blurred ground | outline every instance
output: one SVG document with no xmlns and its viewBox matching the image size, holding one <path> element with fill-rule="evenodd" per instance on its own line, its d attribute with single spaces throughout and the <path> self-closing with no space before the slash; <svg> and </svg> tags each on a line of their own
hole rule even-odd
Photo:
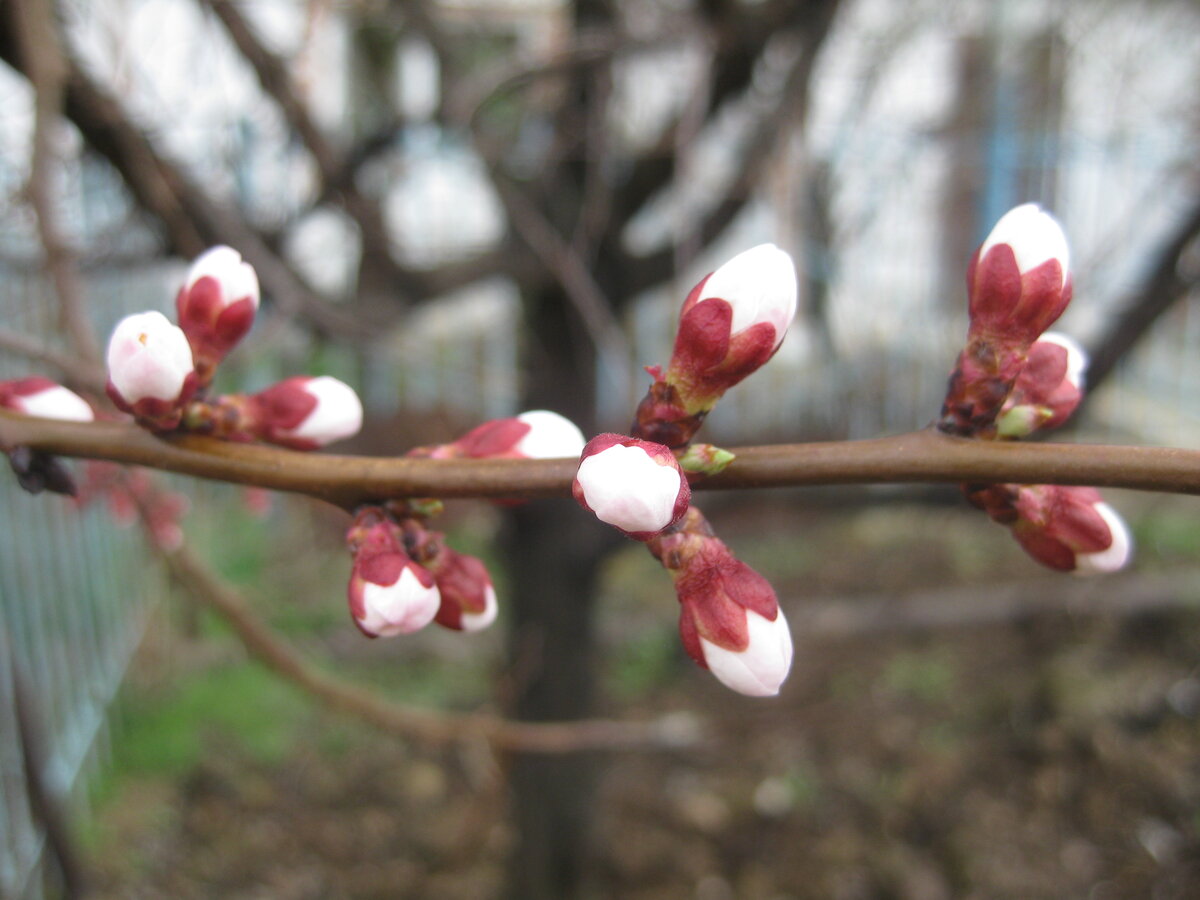
<svg viewBox="0 0 1200 900">
<path fill-rule="evenodd" d="M 888 502 L 838 507 L 811 493 L 744 504 L 705 498 L 718 529 L 747 560 L 773 576 L 797 637 L 797 662 L 781 699 L 758 702 L 731 694 L 685 660 L 676 645 L 670 585 L 641 548 L 632 546 L 613 559 L 603 612 L 607 714 L 638 719 L 666 713 L 695 717 L 709 735 L 699 748 L 608 756 L 598 805 L 598 897 L 665 898 L 912 898 L 1186 898 L 1200 895 L 1200 514 L 1195 499 L 1115 494 L 1140 541 L 1137 576 L 1094 581 L 1042 574 L 1000 528 L 961 506 Z M 102 898 L 488 898 L 496 895 L 511 834 L 504 819 L 503 763 L 481 746 L 432 751 L 409 747 L 319 709 L 249 661 L 220 626 L 175 612 L 152 630 L 125 695 L 112 776 L 99 793 L 87 844 Z M 500 637 L 431 633 L 414 641 L 363 642 L 344 617 L 336 540 L 321 539 L 330 554 L 295 553 L 326 526 L 277 513 L 277 528 L 224 526 L 211 551 L 228 577 L 253 587 L 259 611 L 310 653 L 404 701 L 471 709 L 495 696 Z M 472 518 L 459 541 L 482 541 Z"/>
</svg>

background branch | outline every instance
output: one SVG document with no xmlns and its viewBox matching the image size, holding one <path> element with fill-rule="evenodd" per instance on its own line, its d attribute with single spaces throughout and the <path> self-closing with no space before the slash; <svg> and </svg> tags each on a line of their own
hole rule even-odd
<svg viewBox="0 0 1200 900">
<path fill-rule="evenodd" d="M 194 599 L 226 620 L 253 657 L 333 710 L 353 715 L 397 736 L 430 744 L 485 741 L 497 750 L 536 753 L 563 753 L 602 749 L 679 748 L 694 743 L 698 736 L 693 729 L 668 720 L 645 723 L 606 720 L 583 720 L 559 723 L 525 723 L 479 713 L 460 714 L 420 709 L 384 700 L 377 694 L 314 668 L 256 617 L 233 589 L 219 580 L 185 548 L 161 554 L 173 577 Z"/>
</svg>

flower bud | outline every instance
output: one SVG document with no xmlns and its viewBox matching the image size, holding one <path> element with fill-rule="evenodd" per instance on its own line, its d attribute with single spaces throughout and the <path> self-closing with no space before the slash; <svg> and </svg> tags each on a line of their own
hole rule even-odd
<svg viewBox="0 0 1200 900">
<path fill-rule="evenodd" d="M 585 446 L 572 488 L 575 499 L 601 520 L 637 540 L 648 540 L 681 518 L 687 510 L 690 497 L 690 487 L 672 452 L 666 446 L 616 434 L 603 434 L 594 438 Z"/>
<path fill-rule="evenodd" d="M 970 304 L 971 334 L 996 342 L 1029 345 L 1062 314 L 1071 297 L 1068 248 L 1066 238 L 1058 222 L 1035 204 L 1029 203 L 1013 208 L 1001 218 L 974 256 L 968 270 L 968 289 Z"/>
<path fill-rule="evenodd" d="M 525 458 L 530 459 L 577 458 L 583 450 L 585 441 L 582 433 L 574 423 L 555 412 L 544 410 L 533 410 L 522 413 L 515 417 L 492 420 L 478 426 L 451 444 L 436 448 L 431 455 L 438 458 L 460 457 L 477 458 Z"/>
<path fill-rule="evenodd" d="M 238 252 L 228 246 L 217 246 L 205 252 L 193 262 L 176 302 L 179 323 L 192 347 L 202 383 L 207 384 L 211 379 L 215 367 L 238 341 L 250 330 L 260 302 L 259 284 L 254 268 L 243 260 Z"/>
<path fill-rule="evenodd" d="M 249 398 L 256 430 L 263 440 L 300 450 L 312 450 L 357 434 L 362 425 L 363 409 L 357 394 L 346 384 L 330 376 L 293 376 Z"/>
<path fill-rule="evenodd" d="M 183 405 L 196 389 L 197 381 L 191 349 L 183 332 L 158 311 L 130 315 L 118 323 L 110 339 L 107 351 L 108 384 L 106 392 L 120 410 L 134 414 L 145 426 L 163 430 L 174 428 L 179 422 Z"/>
<path fill-rule="evenodd" d="M 1056 427 L 1066 421 L 1081 401 L 1084 370 L 1087 362 L 1083 349 L 1071 337 L 1048 331 L 1031 346 L 1025 363 L 997 420 L 997 434 L 1004 438 L 1022 438 L 1037 430 Z"/>
<path fill-rule="evenodd" d="M 790 669 L 793 651 L 789 629 L 773 589 L 764 577 L 732 555 L 720 540 L 708 537 L 697 552 L 685 556 L 680 567 L 672 571 L 681 608 L 680 631 L 685 649 L 696 663 L 708 669 L 726 686 L 747 696 L 771 696 L 777 694 Z"/>
<path fill-rule="evenodd" d="M 430 566 L 442 600 L 435 619 L 438 623 L 450 629 L 466 631 L 483 630 L 495 620 L 498 610 L 496 595 L 491 579 L 483 562 L 475 557 L 459 553 L 444 545 Z"/>
<path fill-rule="evenodd" d="M 440 606 L 440 595 L 431 573 L 413 561 L 403 550 L 393 523 L 380 519 L 371 524 L 355 523 L 351 528 L 351 545 L 354 552 L 354 563 L 348 587 L 348 599 L 351 613 L 358 628 L 369 637 L 387 637 L 415 632 L 432 622 Z"/>
<path fill-rule="evenodd" d="M 772 244 L 763 244 L 738 254 L 700 282 L 684 301 L 673 355 L 664 379 L 677 390 L 682 407 L 689 415 L 710 409 L 723 393 L 763 365 L 776 352 L 795 313 L 797 298 L 796 270 L 789 255 Z"/>
<path fill-rule="evenodd" d="M 0 382 L 0 406 L 25 415 L 65 421 L 90 422 L 94 420 L 94 413 L 88 402 L 70 390 L 44 377 L 32 376 L 14 381 Z"/>
<path fill-rule="evenodd" d="M 1032 558 L 1050 568 L 1080 574 L 1099 574 L 1117 571 L 1127 564 L 1132 554 L 1132 540 L 1127 527 L 1121 518 L 1103 499 L 1096 489 L 1089 487 L 1046 485 L 995 485 L 979 487 L 968 492 L 968 498 L 997 521 L 1010 527 L 1015 538 Z"/>
</svg>

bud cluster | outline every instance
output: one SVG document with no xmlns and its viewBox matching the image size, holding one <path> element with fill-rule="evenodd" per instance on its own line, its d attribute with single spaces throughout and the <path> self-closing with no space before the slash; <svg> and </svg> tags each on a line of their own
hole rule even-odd
<svg viewBox="0 0 1200 900">
<path fill-rule="evenodd" d="M 349 609 L 358 628 L 369 637 L 387 637 L 415 632 L 434 622 L 453 630 L 477 631 L 493 623 L 498 610 L 494 587 L 484 564 L 476 558 L 459 553 L 446 546 L 443 534 L 426 529 L 422 516 L 414 514 L 403 503 L 360 508 L 345 537 L 354 561 L 348 588 Z"/>
<path fill-rule="evenodd" d="M 645 544 L 672 576 L 681 608 L 680 633 L 689 656 L 732 689 L 751 696 L 776 695 L 790 667 L 792 646 L 787 624 L 769 582 L 734 556 L 715 535 L 701 511 L 692 505 L 688 473 L 700 478 L 720 472 L 733 461 L 733 454 L 708 444 L 688 446 L 721 395 L 766 363 L 778 351 L 796 309 L 796 270 L 789 255 L 766 243 L 739 254 L 700 281 L 685 299 L 671 361 L 666 369 L 647 367 L 654 380 L 638 407 L 630 436 L 608 433 L 593 438 L 583 450 L 572 488 L 575 499 L 604 523 Z"/>
<path fill-rule="evenodd" d="M 966 345 L 957 362 L 938 425 L 945 432 L 962 436 L 991 436 L 996 418 L 1021 371 L 1033 342 L 1064 312 L 1072 293 L 1067 242 L 1060 225 L 1033 203 L 1018 206 L 1004 215 L 972 258 L 968 268 L 969 325 Z"/>
<path fill-rule="evenodd" d="M 358 433 L 362 422 L 362 405 L 352 388 L 331 377 L 293 376 L 257 394 L 206 396 L 218 365 L 251 329 L 261 299 L 255 270 L 231 247 L 216 246 L 195 259 L 176 298 L 177 326 L 157 311 L 129 315 L 115 327 L 107 349 L 108 380 L 107 392 L 118 409 L 133 414 L 141 425 L 155 431 L 184 430 L 240 441 L 262 440 L 299 450 L 312 450 Z"/>
<path fill-rule="evenodd" d="M 968 271 L 969 325 L 966 346 L 951 377 L 938 428 L 949 434 L 982 439 L 1019 439 L 1064 423 L 1081 403 L 1087 358 L 1080 346 L 1068 336 L 1045 331 L 1064 311 L 1072 294 L 1067 241 L 1057 222 L 1034 204 L 1024 204 L 1005 214 L 973 257 Z M 969 501 L 1012 530 L 1014 537 L 1032 558 L 1053 569 L 1082 573 L 1115 571 L 1126 564 L 1132 551 L 1127 526 L 1093 487 L 970 484 L 961 486 Z"/>
<path fill-rule="evenodd" d="M 425 520 L 441 511 L 442 503 L 435 499 L 412 499 L 361 508 L 347 534 L 347 544 L 354 558 L 348 596 L 352 617 L 362 632 L 371 637 L 411 633 L 433 622 L 456 631 L 478 631 L 492 624 L 499 609 L 493 583 L 483 561 L 449 548 L 442 533 L 426 528 Z M 546 410 L 532 410 L 513 417 L 487 421 L 451 443 L 413 449 L 406 455 L 425 458 L 522 459 L 570 458 L 579 455 L 585 443 L 580 429 L 562 415 Z"/>
</svg>

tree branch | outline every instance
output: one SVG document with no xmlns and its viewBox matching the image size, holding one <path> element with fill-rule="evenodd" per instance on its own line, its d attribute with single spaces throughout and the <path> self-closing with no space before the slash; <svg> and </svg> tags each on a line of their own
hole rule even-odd
<svg viewBox="0 0 1200 900">
<path fill-rule="evenodd" d="M 1191 208 L 1155 255 L 1153 262 L 1139 289 L 1112 323 L 1105 334 L 1090 353 L 1086 387 L 1090 393 L 1111 374 L 1117 364 L 1161 316 L 1196 283 L 1195 265 L 1190 275 L 1182 271 L 1181 260 L 1200 233 L 1200 197 L 1196 197 Z"/>
<path fill-rule="evenodd" d="M 204 0 L 223 26 L 239 52 L 254 71 L 263 89 L 274 101 L 315 162 L 326 191 L 340 204 L 360 228 L 365 251 L 387 267 L 388 278 L 394 287 L 409 295 L 423 291 L 415 274 L 397 263 L 390 250 L 390 240 L 379 204 L 363 196 L 356 186 L 352 177 L 347 178 L 338 153 L 314 121 L 304 101 L 295 89 L 285 61 L 264 46 L 246 20 L 229 0 Z"/>
<path fill-rule="evenodd" d="M 318 328 L 335 334 L 362 336 L 364 326 L 346 313 L 336 309 L 304 284 L 249 223 L 233 210 L 217 202 L 179 168 L 160 154 L 144 131 L 135 125 L 121 103 L 86 73 L 67 47 L 63 50 L 66 69 L 64 111 L 90 145 L 110 162 L 126 183 L 138 204 L 162 225 L 169 245 L 181 256 L 194 257 L 215 243 L 233 244 L 255 268 L 264 288 L 284 311 L 304 313 Z M 15 46 L 14 4 L 0 4 L 0 59 L 27 75 L 26 66 Z"/>
<path fill-rule="evenodd" d="M 55 455 L 109 460 L 199 477 L 308 495 L 349 510 L 367 502 L 391 498 L 521 498 L 569 496 L 576 460 L 445 460 L 343 456 L 305 453 L 188 435 L 157 437 L 127 422 L 73 423 L 27 417 L 0 410 L 0 449 L 7 451 L 20 446 Z M 734 448 L 738 458 L 722 473 L 692 482 L 696 489 L 732 489 L 872 483 L 1003 483 L 1087 485 L 1200 495 L 1200 450 L 1149 447 L 984 441 L 952 437 L 928 428 L 917 432 L 867 440 Z"/>
<path fill-rule="evenodd" d="M 53 183 L 54 167 L 59 160 L 59 146 L 55 139 L 55 128 L 59 126 L 63 108 L 67 70 L 51 0 L 29 0 L 14 7 L 14 20 L 17 42 L 35 97 L 35 119 L 31 145 L 28 193 L 35 215 L 47 269 L 58 297 L 60 329 L 64 332 L 75 355 L 87 362 L 99 363 L 99 348 L 86 316 L 84 293 L 72 253 L 60 226 Z"/>
<path fill-rule="evenodd" d="M 199 602 L 219 615 L 230 625 L 250 654 L 268 668 L 336 711 L 356 716 L 389 733 L 430 745 L 484 740 L 497 750 L 556 754 L 607 749 L 679 748 L 693 743 L 699 735 L 668 720 L 644 723 L 609 720 L 585 720 L 557 723 L 524 723 L 478 713 L 458 714 L 420 709 L 384 700 L 373 692 L 316 669 L 258 619 L 233 589 L 218 580 L 185 548 L 162 555 L 173 577 Z"/>
</svg>

